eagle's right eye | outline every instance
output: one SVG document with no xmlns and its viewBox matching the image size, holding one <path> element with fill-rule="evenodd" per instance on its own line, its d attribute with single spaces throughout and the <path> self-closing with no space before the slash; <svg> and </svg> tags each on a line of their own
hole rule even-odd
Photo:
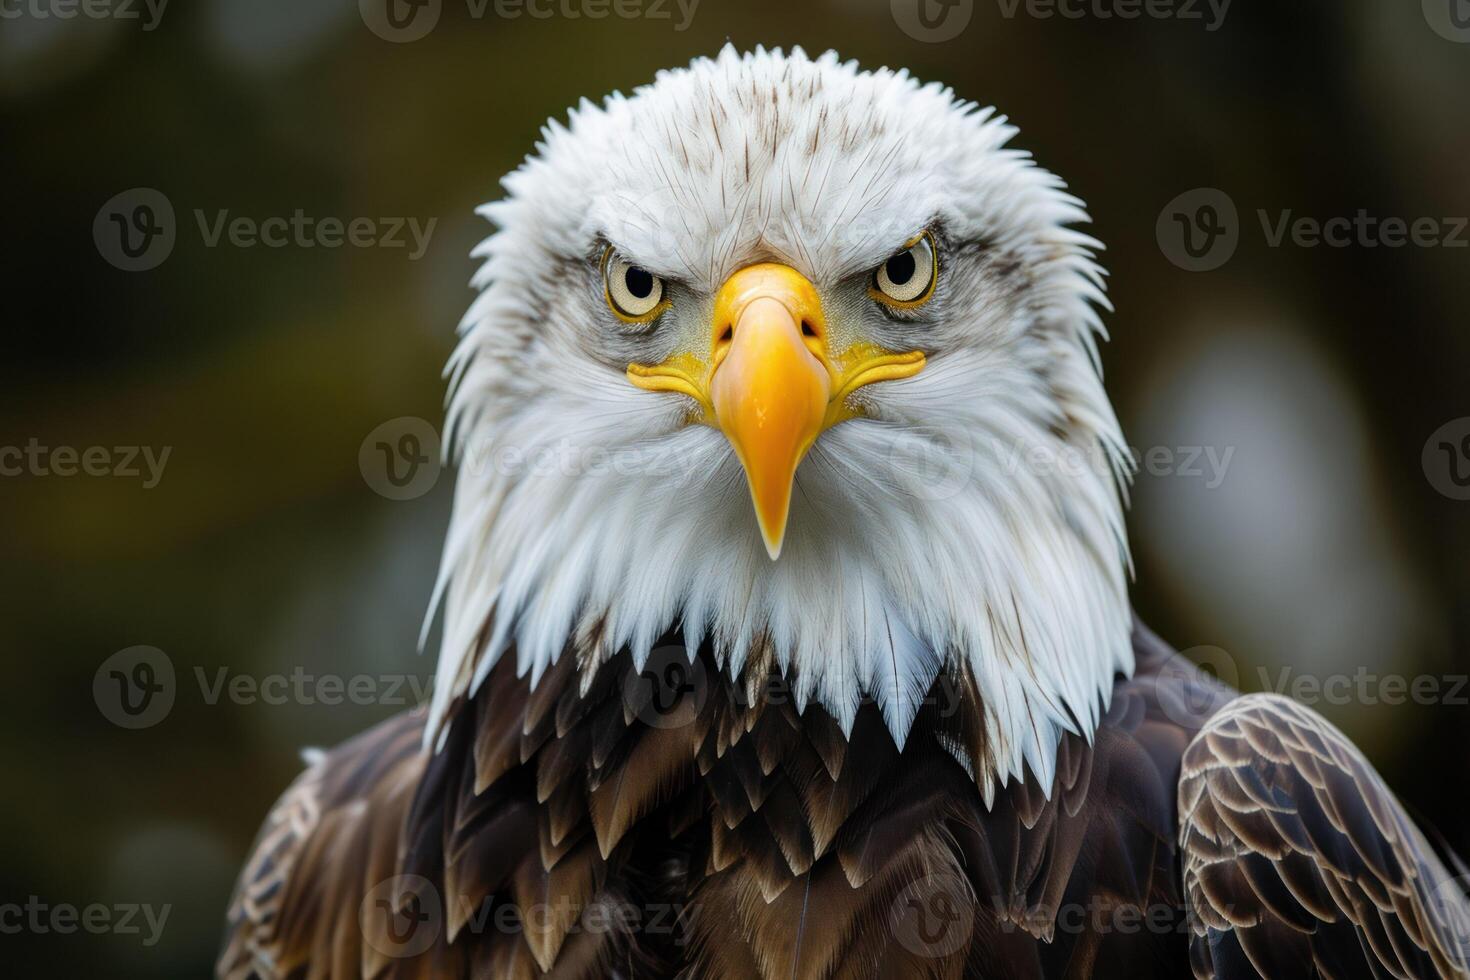
<svg viewBox="0 0 1470 980">
<path fill-rule="evenodd" d="M 624 260 L 609 247 L 605 252 L 602 263 L 606 299 L 611 310 L 620 320 L 630 323 L 649 323 L 669 306 L 663 279 Z"/>
</svg>

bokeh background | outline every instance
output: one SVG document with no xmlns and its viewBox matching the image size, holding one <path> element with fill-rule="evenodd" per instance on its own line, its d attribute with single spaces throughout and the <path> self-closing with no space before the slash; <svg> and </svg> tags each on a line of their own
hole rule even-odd
<svg viewBox="0 0 1470 980">
<path fill-rule="evenodd" d="M 1249 690 L 1355 671 L 1442 679 L 1440 704 L 1392 704 L 1360 697 L 1315 705 L 1361 743 L 1407 802 L 1463 853 L 1470 852 L 1462 791 L 1470 771 L 1470 691 L 1454 685 L 1470 668 L 1470 508 L 1424 459 L 1432 433 L 1470 413 L 1470 249 L 1407 247 L 1272 247 L 1256 213 L 1450 219 L 1470 211 L 1470 33 L 1445 29 L 1450 0 L 1236 1 L 1213 31 L 1206 19 L 1038 18 L 999 0 L 960 1 L 964 30 L 939 43 L 903 31 L 904 0 L 701 0 L 688 23 L 672 3 L 667 18 L 475 17 L 464 0 L 445 0 L 435 29 L 409 44 L 376 35 L 356 0 L 197 0 L 169 5 L 158 23 L 36 15 L 55 0 L 27 0 L 0 19 L 0 213 L 4 218 L 0 289 L 0 446 L 171 448 L 161 479 L 23 474 L 0 477 L 0 618 L 5 671 L 0 690 L 0 902 L 147 903 L 172 907 L 160 942 L 133 935 L 0 934 L 9 976 L 202 977 L 209 972 L 234 874 L 267 807 L 298 770 L 301 747 L 338 742 L 400 706 L 212 702 L 198 680 L 292 674 L 407 678 L 400 699 L 432 676 L 433 655 L 414 652 L 448 514 L 452 473 L 411 501 L 388 500 L 363 477 L 358 452 L 369 432 L 395 417 L 440 420 L 442 366 L 469 295 L 470 249 L 486 229 L 472 213 L 532 146 L 546 117 L 731 43 L 835 48 L 867 65 L 903 66 L 1011 115 L 1026 146 L 1089 203 L 1112 276 L 1108 383 L 1133 444 L 1176 451 L 1174 471 L 1140 475 L 1132 509 L 1139 612 L 1165 637 Z M 425 254 L 402 248 L 208 247 L 194 217 L 291 215 L 435 220 Z M 142 643 L 164 650 L 177 675 L 176 703 L 159 723 L 135 732 L 112 725 L 93 698 L 94 673 L 111 654 Z M 177 243 L 151 271 L 119 270 L 94 240 L 94 219 L 113 195 L 141 186 L 163 193 L 177 213 Z M 1222 190 L 1238 210 L 1238 248 L 1212 272 L 1180 269 L 1156 233 L 1167 204 L 1200 187 Z M 1210 447 L 1227 468 L 1183 473 L 1188 447 Z"/>
</svg>

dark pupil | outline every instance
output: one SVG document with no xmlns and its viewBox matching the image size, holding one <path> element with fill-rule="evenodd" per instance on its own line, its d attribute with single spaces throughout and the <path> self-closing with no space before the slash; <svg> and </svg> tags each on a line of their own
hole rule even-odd
<svg viewBox="0 0 1470 980">
<path fill-rule="evenodd" d="M 914 275 L 916 271 L 916 260 L 912 250 L 908 250 L 898 255 L 895 255 L 887 261 L 885 268 L 888 279 L 895 285 L 902 285 L 907 283 Z"/>
<path fill-rule="evenodd" d="M 653 276 L 648 272 L 640 268 L 632 267 L 625 272 L 625 285 L 629 293 L 635 298 L 644 299 L 650 296 L 654 287 Z"/>
</svg>

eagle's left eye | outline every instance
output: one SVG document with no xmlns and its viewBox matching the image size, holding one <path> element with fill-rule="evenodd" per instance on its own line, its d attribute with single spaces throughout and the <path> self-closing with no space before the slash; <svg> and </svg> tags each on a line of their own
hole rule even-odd
<svg viewBox="0 0 1470 980">
<path fill-rule="evenodd" d="M 931 234 L 926 231 L 908 243 L 903 250 L 892 256 L 875 270 L 870 295 L 889 306 L 904 309 L 912 309 L 928 301 L 933 294 L 937 280 L 938 269 L 937 254 Z"/>
<path fill-rule="evenodd" d="M 603 269 L 606 300 L 613 313 L 626 323 L 646 323 L 656 318 L 667 306 L 663 280 L 649 272 L 622 259 L 609 247 L 604 254 Z"/>
</svg>

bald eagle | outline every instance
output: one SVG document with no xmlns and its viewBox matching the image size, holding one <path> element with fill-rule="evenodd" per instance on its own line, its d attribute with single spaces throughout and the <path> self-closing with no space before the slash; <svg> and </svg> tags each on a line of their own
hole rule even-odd
<svg viewBox="0 0 1470 980">
<path fill-rule="evenodd" d="M 1097 367 L 1104 285 L 1082 204 L 1017 148 L 1006 119 L 897 70 L 865 71 L 833 55 L 727 50 L 557 121 L 483 214 L 493 224 L 451 364 L 447 430 L 460 470 L 438 587 L 444 630 L 432 703 L 317 755 L 270 813 L 238 886 L 217 971 L 222 978 L 512 978 L 1221 977 L 1469 977 L 1465 891 L 1358 750 L 1320 716 L 1280 696 L 1238 696 L 1171 651 L 1132 616 L 1123 493 L 1133 467 Z"/>
</svg>

